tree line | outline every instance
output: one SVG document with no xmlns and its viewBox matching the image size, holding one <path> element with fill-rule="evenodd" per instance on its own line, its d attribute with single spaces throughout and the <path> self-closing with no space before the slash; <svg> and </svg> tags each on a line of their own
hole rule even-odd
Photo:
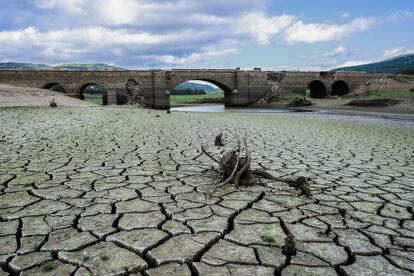
<svg viewBox="0 0 414 276">
<path fill-rule="evenodd" d="M 182 89 L 176 90 L 175 88 L 172 92 L 172 95 L 203 95 L 207 94 L 205 90 L 199 89 L 195 89 L 185 88 L 187 89 Z"/>
</svg>

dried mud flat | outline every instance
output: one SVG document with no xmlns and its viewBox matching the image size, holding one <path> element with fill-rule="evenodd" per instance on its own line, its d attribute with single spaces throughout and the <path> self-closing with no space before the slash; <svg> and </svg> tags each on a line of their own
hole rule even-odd
<svg viewBox="0 0 414 276">
<path fill-rule="evenodd" d="M 1 275 L 13 274 L 34 275 L 248 275 L 414 275 L 414 225 L 413 214 L 414 192 L 414 126 L 412 122 L 365 118 L 310 114 L 186 114 L 113 107 L 109 108 L 4 108 L 0 110 L 0 251 Z M 227 145 L 221 148 L 213 146 L 215 135 L 225 130 L 229 134 L 246 133 L 253 158 L 252 167 L 265 169 L 275 175 L 303 175 L 312 179 L 312 198 L 304 197 L 284 183 L 266 181 L 266 185 L 240 189 L 229 186 L 218 190 L 207 200 L 204 193 L 210 190 L 215 171 L 211 171 L 212 163 L 200 150 L 200 144 L 206 144 L 209 151 L 217 154 L 235 146 L 236 136 L 226 137 Z M 290 231 L 297 241 L 297 254 L 289 257 L 282 254 L 284 239 Z"/>
</svg>

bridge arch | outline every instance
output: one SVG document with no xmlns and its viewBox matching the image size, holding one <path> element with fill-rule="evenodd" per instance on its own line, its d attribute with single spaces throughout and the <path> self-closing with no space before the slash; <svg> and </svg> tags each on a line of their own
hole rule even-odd
<svg viewBox="0 0 414 276">
<path fill-rule="evenodd" d="M 60 83 L 54 82 L 52 83 L 48 83 L 44 85 L 43 86 L 42 88 L 44 89 L 51 90 L 59 92 L 66 92 L 65 88 Z"/>
<path fill-rule="evenodd" d="M 170 92 L 173 92 L 175 88 L 181 84 L 188 82 L 197 81 L 204 82 L 207 84 L 211 84 L 219 88 L 224 94 L 224 104 L 227 105 L 226 103 L 228 103 L 230 98 L 233 91 L 229 86 L 223 83 L 223 82 L 208 78 L 190 78 L 188 79 L 180 79 L 180 80 L 170 84 Z"/>
<path fill-rule="evenodd" d="M 327 95 L 327 90 L 325 85 L 322 81 L 318 80 L 313 80 L 315 81 L 311 81 L 308 85 L 308 89 L 310 90 L 310 97 L 312 98 L 321 99 L 326 97 Z"/>
<path fill-rule="evenodd" d="M 338 96 L 340 97 L 341 96 L 348 94 L 350 91 L 348 84 L 344 81 L 343 80 L 339 80 L 335 82 L 334 82 L 332 86 L 331 87 L 331 95 Z"/>
<path fill-rule="evenodd" d="M 198 79 L 198 80 L 206 82 L 211 83 L 220 88 L 224 93 L 225 94 L 230 94 L 232 91 L 229 87 L 222 83 L 221 82 L 210 79 Z"/>
<path fill-rule="evenodd" d="M 228 93 L 232 93 L 232 89 L 228 88 L 230 87 L 224 83 L 223 82 L 208 78 L 184 78 L 186 79 L 182 79 L 172 82 L 174 83 L 171 83 L 169 88 L 172 90 L 173 89 L 179 85 L 186 82 L 193 81 L 201 81 L 205 82 L 210 83 L 220 88 L 225 94 Z"/>
<path fill-rule="evenodd" d="M 107 95 L 103 85 L 93 82 L 88 82 L 81 86 L 79 93 L 80 97 L 80 99 L 85 100 L 89 100 L 99 104 L 106 105 L 107 105 Z"/>
</svg>

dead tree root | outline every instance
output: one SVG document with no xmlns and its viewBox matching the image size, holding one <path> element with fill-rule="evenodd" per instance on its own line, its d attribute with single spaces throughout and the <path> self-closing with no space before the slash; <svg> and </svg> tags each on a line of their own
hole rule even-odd
<svg viewBox="0 0 414 276">
<path fill-rule="evenodd" d="M 262 177 L 266 179 L 287 183 L 289 186 L 301 191 L 301 195 L 304 195 L 308 197 L 311 197 L 311 193 L 309 185 L 309 179 L 302 176 L 294 176 L 287 178 L 276 177 L 265 171 L 259 170 L 254 170 L 253 173 Z"/>
<path fill-rule="evenodd" d="M 267 179 L 286 183 L 290 186 L 301 191 L 301 194 L 311 198 L 311 193 L 308 182 L 310 180 L 302 176 L 297 177 L 293 176 L 288 178 L 284 178 L 276 177 L 265 171 L 259 170 L 252 170 L 250 166 L 252 160 L 251 153 L 248 147 L 245 138 L 244 141 L 244 148 L 241 148 L 240 140 L 236 148 L 225 152 L 221 158 L 217 158 L 212 155 L 201 145 L 201 149 L 203 153 L 215 162 L 219 164 L 218 174 L 215 180 L 213 189 L 209 196 L 219 188 L 229 184 L 233 184 L 237 187 L 241 186 L 246 187 L 259 184 L 258 176 Z"/>
</svg>

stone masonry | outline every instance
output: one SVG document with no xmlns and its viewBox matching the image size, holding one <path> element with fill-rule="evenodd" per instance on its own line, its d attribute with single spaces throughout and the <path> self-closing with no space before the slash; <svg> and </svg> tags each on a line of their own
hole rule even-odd
<svg viewBox="0 0 414 276">
<path fill-rule="evenodd" d="M 138 84 L 145 100 L 146 105 L 160 109 L 168 109 L 170 105 L 170 92 L 176 85 L 189 80 L 203 80 L 208 81 L 220 87 L 225 93 L 225 105 L 229 107 L 246 106 L 253 104 L 260 99 L 277 83 L 281 88 L 303 94 L 310 83 L 315 80 L 322 82 L 326 89 L 323 93 L 330 94 L 332 86 L 338 81 L 344 81 L 351 91 L 359 85 L 367 82 L 368 80 L 377 78 L 381 75 L 375 74 L 340 72 L 279 72 L 257 71 L 223 70 L 209 70 L 177 70 L 165 71 L 159 70 L 137 71 L 99 71 L 94 72 L 88 71 L 0 71 L 0 83 L 9 84 L 18 86 L 44 88 L 51 84 L 59 84 L 63 86 L 67 94 L 76 97 L 82 97 L 82 88 L 89 84 L 97 84 L 104 89 L 106 97 L 104 101 L 109 104 L 119 104 L 124 102 L 126 97 L 125 93 L 128 82 L 134 82 Z"/>
</svg>

